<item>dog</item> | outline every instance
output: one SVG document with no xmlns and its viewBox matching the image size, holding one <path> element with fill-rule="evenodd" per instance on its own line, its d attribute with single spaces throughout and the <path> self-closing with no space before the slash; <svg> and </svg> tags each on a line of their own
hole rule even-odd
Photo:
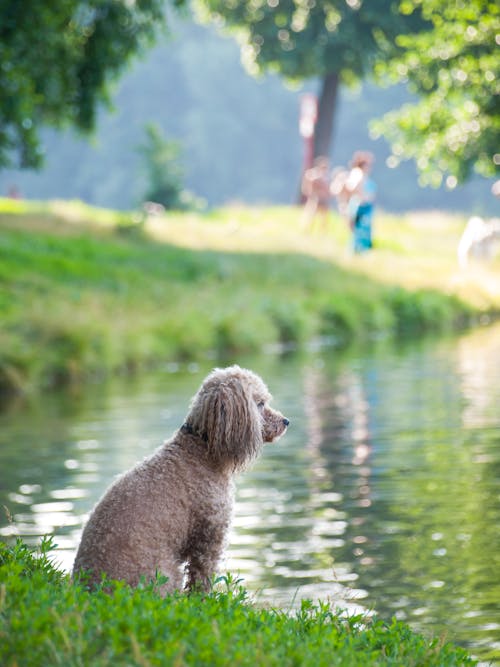
<svg viewBox="0 0 500 667">
<path fill-rule="evenodd" d="M 468 221 L 457 246 L 457 257 L 460 268 L 466 268 L 469 258 L 473 257 L 480 260 L 491 260 L 495 250 L 495 246 L 500 239 L 500 219 L 496 218 L 485 220 L 477 216 L 472 216 Z"/>
<path fill-rule="evenodd" d="M 273 442 L 283 435 L 290 421 L 269 406 L 271 396 L 262 379 L 251 371 L 235 365 L 224 369 L 214 369 L 206 378 L 193 399 L 183 425 L 154 453 L 115 481 L 94 508 L 84 529 L 73 569 L 73 578 L 83 580 L 92 588 L 99 584 L 103 578 L 121 580 L 136 588 L 141 582 L 157 581 L 157 575 L 163 575 L 159 593 L 165 595 L 176 590 L 209 590 L 224 548 L 232 513 L 235 474 L 244 469 L 260 452 L 264 444 Z"/>
</svg>

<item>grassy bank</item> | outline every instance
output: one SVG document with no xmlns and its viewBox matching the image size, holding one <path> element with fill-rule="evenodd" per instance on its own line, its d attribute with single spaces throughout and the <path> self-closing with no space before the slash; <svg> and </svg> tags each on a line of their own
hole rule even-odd
<svg viewBox="0 0 500 667">
<path fill-rule="evenodd" d="M 500 312 L 498 263 L 458 271 L 454 250 L 465 220 L 439 216 L 378 217 L 376 232 L 377 249 L 359 258 L 347 253 L 348 234 L 344 224 L 332 215 L 331 227 L 324 232 L 306 233 L 301 228 L 299 211 L 293 208 L 271 209 L 229 208 L 206 215 L 174 214 L 142 220 L 129 214 L 94 209 L 78 203 L 56 202 L 45 204 L 0 200 L 0 392 L 38 390 L 170 360 L 190 360 L 207 356 L 233 358 L 239 353 L 257 350 L 267 343 L 299 345 L 319 335 L 341 345 L 379 335 L 396 335 L 451 329 L 477 317 Z"/>
<path fill-rule="evenodd" d="M 244 589 L 233 586 L 222 586 L 222 590 L 203 597 L 176 595 L 166 599 L 158 598 L 151 586 L 134 591 L 118 583 L 111 595 L 100 591 L 88 593 L 51 565 L 46 555 L 50 545 L 46 541 L 37 557 L 22 542 L 11 548 L 0 542 L 0 663 L 6 667 L 60 665 L 102 667 L 106 666 L 189 665 L 250 665 L 283 666 L 300 665 L 362 667 L 374 665 L 411 665 L 445 667 L 477 664 L 464 651 L 439 639 L 426 639 L 398 621 L 387 623 L 361 616 L 343 618 L 327 604 L 303 602 L 301 610 L 293 614 L 271 609 L 261 609 L 248 602 Z"/>
</svg>

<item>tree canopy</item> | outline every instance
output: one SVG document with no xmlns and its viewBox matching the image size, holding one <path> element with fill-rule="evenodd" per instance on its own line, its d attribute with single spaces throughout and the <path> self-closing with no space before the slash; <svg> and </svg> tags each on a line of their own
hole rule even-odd
<svg viewBox="0 0 500 667">
<path fill-rule="evenodd" d="M 250 73 L 257 74 L 267 70 L 276 72 L 288 79 L 301 81 L 311 77 L 321 77 L 323 82 L 320 98 L 315 154 L 328 154 L 338 84 L 362 79 L 373 74 L 385 80 L 406 82 L 419 99 L 415 104 L 408 104 L 397 111 L 390 112 L 372 126 L 374 138 L 383 134 L 393 146 L 392 165 L 396 166 L 401 158 L 414 158 L 420 173 L 421 184 L 438 186 L 446 173 L 449 187 L 467 180 L 475 171 L 487 176 L 493 176 L 500 163 L 499 146 L 498 81 L 498 21 L 500 10 L 494 0 L 460 0 L 444 3 L 439 0 L 379 0 L 375 3 L 361 0 L 248 0 L 241 2 L 222 0 L 198 0 L 206 13 L 222 27 L 233 31 L 240 42 L 243 60 Z"/>
<path fill-rule="evenodd" d="M 40 167 L 43 156 L 39 140 L 39 129 L 44 125 L 59 127 L 70 124 L 86 132 L 94 127 L 98 101 L 108 102 L 109 83 L 123 70 L 130 58 L 152 40 L 163 21 L 164 0 L 43 0 L 0 0 L 0 166 L 10 165 L 24 167 Z"/>
<path fill-rule="evenodd" d="M 169 39 L 156 39 L 156 45 L 129 68 L 113 86 L 113 109 L 104 107 L 99 112 L 95 135 L 91 142 L 71 129 L 42 131 L 41 137 L 45 150 L 43 171 L 0 169 L 0 194 L 7 193 L 15 186 L 22 196 L 32 199 L 77 198 L 99 206 L 127 209 L 140 205 L 150 181 L 137 147 L 145 142 L 144 127 L 150 121 L 160 126 L 164 137 L 180 142 L 182 149 L 182 165 L 185 171 L 185 187 L 206 199 L 210 206 L 219 206 L 229 201 L 241 201 L 250 204 L 292 202 L 296 196 L 298 173 L 303 157 L 303 143 L 298 130 L 298 111 L 302 91 L 283 86 L 278 75 L 266 75 L 258 79 L 248 76 L 241 66 L 237 42 L 220 35 L 214 26 L 204 27 L 184 18 L 184 12 L 169 12 L 167 19 Z M 402 105 L 410 99 L 403 83 L 384 90 L 368 82 L 362 86 L 342 91 L 338 112 L 334 156 L 335 164 L 347 164 L 354 147 L 364 147 L 376 154 L 375 177 L 379 188 L 377 201 L 384 210 L 399 211 L 423 208 L 461 210 L 469 214 L 494 215 L 497 203 L 490 194 L 490 184 L 484 179 L 475 178 L 452 192 L 441 188 L 421 194 L 413 161 L 402 162 L 396 172 L 385 164 L 390 152 L 387 142 L 370 140 L 367 124 L 370 120 Z"/>
<path fill-rule="evenodd" d="M 378 0 L 376 4 L 359 0 L 320 0 L 313 2 L 306 0 L 245 0 L 241 2 L 228 2 L 224 0 L 200 0 L 202 11 L 221 26 L 234 31 L 242 48 L 243 61 L 249 72 L 255 75 L 264 71 L 276 72 L 291 80 L 301 81 L 313 77 L 320 77 L 335 71 L 340 73 L 344 82 L 351 82 L 362 78 L 370 72 L 376 58 L 393 48 L 393 38 L 404 30 L 405 17 L 400 14 L 395 0 Z"/>
<path fill-rule="evenodd" d="M 379 73 L 398 81 L 405 81 L 419 99 L 389 113 L 372 125 L 374 136 L 383 134 L 392 144 L 394 166 L 403 158 L 413 158 L 416 162 L 422 184 L 439 186 L 444 176 L 449 187 L 465 181 L 476 171 L 485 176 L 493 176 L 499 169 L 500 124 L 499 103 L 500 84 L 498 50 L 500 44 L 499 29 L 500 6 L 493 0 L 460 0 L 443 4 L 440 0 L 401 0 L 401 11 L 409 15 L 420 10 L 429 23 L 429 29 L 416 34 L 398 36 L 398 44 L 404 49 L 400 58 L 386 65 L 378 64 Z"/>
<path fill-rule="evenodd" d="M 315 155 L 329 155 L 339 84 L 349 84 L 362 80 L 372 73 L 377 61 L 391 58 L 396 48 L 395 41 L 396 36 L 409 30 L 418 30 L 422 23 L 418 10 L 410 15 L 400 14 L 397 0 L 379 0 L 375 3 L 351 0 L 251 0 L 230 3 L 225 0 L 198 0 L 203 12 L 222 27 L 233 31 L 240 43 L 243 61 L 248 71 L 255 75 L 267 71 L 275 72 L 292 81 L 302 81 L 314 77 L 320 77 L 322 81 L 319 103 L 319 112 L 316 130 Z"/>
</svg>

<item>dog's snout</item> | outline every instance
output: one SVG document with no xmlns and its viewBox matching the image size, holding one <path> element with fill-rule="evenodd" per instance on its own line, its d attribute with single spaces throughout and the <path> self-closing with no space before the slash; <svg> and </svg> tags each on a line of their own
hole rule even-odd
<svg viewBox="0 0 500 667">
<path fill-rule="evenodd" d="M 290 423 L 290 422 L 287 418 L 283 418 L 283 423 L 285 427 L 288 427 Z"/>
</svg>

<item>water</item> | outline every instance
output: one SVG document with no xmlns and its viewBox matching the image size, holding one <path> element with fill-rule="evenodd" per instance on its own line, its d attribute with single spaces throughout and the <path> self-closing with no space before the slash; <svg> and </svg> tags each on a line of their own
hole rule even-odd
<svg viewBox="0 0 500 667">
<path fill-rule="evenodd" d="M 268 447 L 252 469 L 240 477 L 231 540 L 223 569 L 240 574 L 257 601 L 292 608 L 304 597 L 329 600 L 349 611 L 375 611 L 386 619 L 394 615 L 427 634 L 441 635 L 466 647 L 485 663 L 500 664 L 500 480 L 500 326 L 476 331 L 456 339 L 414 343 L 395 350 L 381 344 L 362 354 L 324 349 L 283 357 L 269 355 L 243 361 L 264 377 L 275 397 L 274 403 L 293 423 L 284 439 Z M 53 534 L 59 547 L 53 556 L 65 569 L 70 569 L 86 515 L 113 477 L 149 453 L 182 423 L 189 400 L 208 370 L 209 366 L 169 367 L 152 376 L 92 386 L 75 394 L 47 396 L 29 405 L 12 405 L 0 415 L 0 503 L 8 507 L 13 524 L 0 512 L 0 537 L 19 535 L 33 544 L 44 534 Z"/>
</svg>

